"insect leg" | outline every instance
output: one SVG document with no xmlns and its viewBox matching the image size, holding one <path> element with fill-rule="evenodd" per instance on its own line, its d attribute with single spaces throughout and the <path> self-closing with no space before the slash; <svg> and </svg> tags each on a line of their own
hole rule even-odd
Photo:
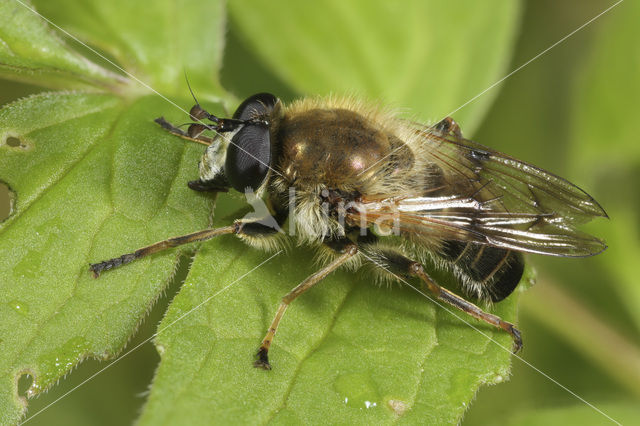
<svg viewBox="0 0 640 426">
<path fill-rule="evenodd" d="M 167 239 L 139 249 L 133 252 L 122 255 L 121 256 L 90 265 L 90 269 L 96 279 L 101 272 L 112 269 L 157 252 L 181 245 L 210 239 L 219 235 L 228 234 L 244 235 L 251 236 L 273 234 L 279 232 L 271 226 L 263 224 L 262 219 L 254 221 L 236 221 L 233 225 L 212 229 L 207 229 L 188 234 Z"/>
<path fill-rule="evenodd" d="M 187 185 L 191 189 L 195 191 L 202 192 L 227 192 L 230 186 L 223 174 L 217 176 L 213 179 L 205 181 L 199 180 L 188 181 Z"/>
<path fill-rule="evenodd" d="M 406 274 L 417 277 L 422 281 L 424 287 L 440 300 L 470 315 L 475 318 L 488 323 L 507 332 L 512 336 L 514 342 L 513 351 L 515 354 L 522 348 L 522 340 L 520 331 L 512 324 L 503 320 L 497 316 L 485 312 L 477 306 L 461 297 L 442 287 L 436 284 L 426 272 L 421 264 L 408 258 L 397 252 L 388 250 L 383 250 L 376 253 L 376 257 L 381 260 L 383 266 L 393 273 L 397 271 L 401 276 Z"/>
<path fill-rule="evenodd" d="M 462 132 L 459 125 L 450 117 L 445 117 L 444 119 L 437 123 L 434 127 L 436 130 L 446 136 L 447 135 L 452 134 L 459 140 L 463 140 Z"/>
<path fill-rule="evenodd" d="M 139 249 L 133 252 L 125 254 L 121 256 L 90 265 L 90 269 L 96 279 L 102 271 L 112 269 L 157 252 L 170 248 L 193 242 L 206 240 L 223 234 L 237 233 L 237 225 L 235 224 L 230 226 L 213 229 L 208 229 L 181 236 L 170 238 Z"/>
<path fill-rule="evenodd" d="M 517 353 L 522 347 L 522 340 L 520 331 L 512 324 L 503 320 L 499 317 L 485 312 L 477 306 L 461 297 L 438 285 L 432 280 L 424 270 L 423 266 L 417 262 L 412 262 L 409 267 L 410 274 L 418 277 L 422 280 L 425 287 L 440 300 L 472 316 L 477 319 L 484 321 L 509 333 L 512 337 L 514 342 L 513 349 L 513 353 Z"/>
<path fill-rule="evenodd" d="M 263 369 L 270 370 L 271 366 L 268 359 L 268 352 L 276 332 L 279 323 L 287 308 L 292 301 L 315 285 L 340 266 L 355 255 L 358 251 L 355 244 L 345 239 L 338 243 L 334 242 L 329 246 L 341 254 L 326 266 L 307 278 L 287 294 L 283 297 L 275 316 L 265 337 L 264 337 L 257 353 L 257 359 L 254 363 L 254 367 Z"/>
</svg>

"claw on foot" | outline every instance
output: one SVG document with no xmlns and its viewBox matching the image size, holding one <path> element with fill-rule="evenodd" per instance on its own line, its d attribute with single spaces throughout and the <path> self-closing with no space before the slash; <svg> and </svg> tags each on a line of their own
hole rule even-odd
<svg viewBox="0 0 640 426">
<path fill-rule="evenodd" d="M 97 279 L 100 275 L 100 273 L 102 270 L 101 264 L 90 264 L 89 270 L 92 272 L 93 276 L 93 277 Z"/>
<path fill-rule="evenodd" d="M 259 368 L 265 370 L 271 370 L 271 366 L 268 359 L 268 350 L 265 348 L 261 347 L 258 351 L 256 355 L 258 359 L 253 364 L 255 368 Z"/>
<path fill-rule="evenodd" d="M 510 326 L 510 334 L 512 335 L 514 342 L 512 351 L 514 355 L 515 354 L 517 353 L 522 349 L 523 343 L 520 331 L 516 328 L 514 326 Z"/>
<path fill-rule="evenodd" d="M 90 264 L 89 270 L 93 273 L 94 278 L 98 278 L 102 271 L 107 271 L 125 264 L 127 264 L 139 257 L 136 253 L 138 252 L 128 253 L 116 258 L 111 259 L 94 264 Z"/>
</svg>

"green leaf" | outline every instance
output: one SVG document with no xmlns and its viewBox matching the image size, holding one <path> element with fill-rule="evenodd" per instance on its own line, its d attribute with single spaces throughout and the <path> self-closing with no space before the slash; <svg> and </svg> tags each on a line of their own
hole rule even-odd
<svg viewBox="0 0 640 426">
<path fill-rule="evenodd" d="M 210 98 L 219 99 L 221 90 L 218 77 L 224 45 L 225 15 L 224 1 L 201 2 L 193 0 L 160 0 L 152 3 L 126 0 L 88 0 L 80 2 L 73 0 L 36 0 L 39 11 L 83 41 L 105 53 L 120 66 L 135 76 L 135 78 L 166 96 L 185 96 L 188 92 L 184 77 L 186 73 L 193 88 L 201 99 Z M 148 90 L 139 85 L 139 89 Z"/>
<path fill-rule="evenodd" d="M 38 395 L 66 374 L 85 357 L 110 358 L 120 351 L 173 275 L 177 252 L 157 256 L 122 275 L 112 274 L 98 281 L 91 279 L 87 264 L 113 256 L 171 233 L 185 233 L 206 227 L 210 213 L 211 198 L 189 191 L 184 182 L 197 176 L 196 166 L 203 148 L 176 140 L 152 122 L 162 114 L 175 121 L 184 119 L 184 113 L 157 97 L 140 97 L 141 91 L 130 85 L 122 85 L 123 79 L 96 66 L 66 46 L 34 11 L 17 2 L 2 2 L 0 9 L 0 69 L 11 78 L 31 77 L 42 86 L 82 87 L 94 92 L 107 89 L 115 94 L 68 92 L 38 94 L 3 107 L 0 111 L 0 180 L 8 185 L 16 201 L 11 215 L 0 226 L 0 424 L 16 422 L 24 413 L 27 401 L 18 392 L 18 379 L 26 374 L 34 378 L 26 396 Z M 82 22 L 85 34 L 99 34 L 117 52 L 121 52 L 124 64 L 160 89 L 178 91 L 176 87 L 185 86 L 181 94 L 188 97 L 182 71 L 183 62 L 199 67 L 193 78 L 200 84 L 210 83 L 205 97 L 221 96 L 216 77 L 222 48 L 223 10 L 220 2 L 210 2 L 205 26 L 198 28 L 189 25 L 205 23 L 204 15 L 192 7 L 200 2 L 186 1 L 179 6 L 185 8 L 179 27 L 174 22 L 175 9 L 165 9 L 148 20 L 140 19 L 144 10 L 114 3 L 88 11 L 89 3 L 47 4 L 52 17 L 62 26 Z M 175 61 L 163 71 L 161 60 Z M 178 104 L 187 106 L 194 101 L 181 98 Z M 164 39 L 153 35 L 151 29 L 166 35 Z M 120 25 L 134 29 L 126 33 Z M 115 36 L 125 37 L 119 45 Z M 91 15 L 97 19 L 83 22 Z M 190 55 L 181 54 L 184 47 Z"/>
<path fill-rule="evenodd" d="M 449 2 L 416 0 L 399 2 L 361 0 L 357 1 L 293 2 L 282 0 L 265 2 L 255 1 L 230 1 L 229 6 L 232 21 L 240 30 L 239 37 L 282 79 L 302 94 L 357 94 L 400 108 L 423 121 L 439 120 L 482 92 L 508 72 L 509 57 L 519 20 L 520 2 L 495 0 L 481 2 L 465 1 Z M 456 113 L 454 117 L 469 135 L 474 131 L 497 92 L 493 89 Z"/>
<path fill-rule="evenodd" d="M 640 198 L 635 184 L 640 177 L 640 146 L 637 142 L 640 126 L 637 116 L 637 100 L 640 96 L 640 82 L 637 77 L 640 73 L 640 52 L 633 40 L 636 36 L 635 22 L 640 18 L 640 5 L 636 2 L 625 2 L 612 11 L 605 25 L 599 28 L 600 35 L 593 48 L 592 54 L 584 68 L 584 72 L 575 87 L 572 154 L 576 162 L 575 172 L 603 197 L 600 201 L 611 217 L 611 221 L 598 221 L 592 225 L 593 233 L 604 236 L 609 246 L 608 251 L 594 260 L 605 267 L 608 286 L 618 292 L 620 301 L 626 305 L 628 314 L 635 320 L 636 329 L 640 331 L 640 288 L 638 284 L 636 263 L 640 255 L 639 224 Z"/>
<path fill-rule="evenodd" d="M 16 79 L 50 87 L 85 88 L 89 85 L 114 88 L 118 85 L 115 74 L 111 73 L 89 61 L 68 47 L 60 37 L 36 14 L 31 9 L 31 5 L 26 1 L 14 1 L 0 1 L 0 77 Z"/>
<path fill-rule="evenodd" d="M 0 141 L 9 135 L 19 138 L 23 146 L 0 145 L 0 177 L 16 194 L 15 212 L 0 227 L 0 387 L 0 423 L 13 422 L 19 418 L 24 402 L 17 399 L 16 378 L 27 373 L 35 379 L 27 395 L 35 395 L 53 384 L 82 359 L 88 357 L 109 358 L 120 351 L 167 283 L 175 265 L 176 253 L 167 253 L 94 281 L 88 270 L 88 263 L 118 255 L 140 244 L 148 244 L 169 233 L 184 233 L 206 227 L 210 201 L 188 189 L 184 182 L 196 175 L 194 167 L 201 153 L 197 146 L 177 141 L 151 121 L 167 110 L 167 104 L 159 98 L 144 97 L 129 105 L 110 95 L 68 94 L 58 93 L 37 95 L 7 106 L 0 111 Z"/>
</svg>

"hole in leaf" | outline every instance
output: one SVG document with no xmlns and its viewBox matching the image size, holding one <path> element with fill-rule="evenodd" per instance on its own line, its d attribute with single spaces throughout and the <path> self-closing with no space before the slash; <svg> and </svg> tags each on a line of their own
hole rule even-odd
<svg viewBox="0 0 640 426">
<path fill-rule="evenodd" d="M 18 395 L 22 397 L 27 397 L 28 391 L 31 387 L 33 383 L 33 376 L 28 372 L 22 372 L 18 378 L 17 382 L 18 388 Z"/>
<path fill-rule="evenodd" d="M 6 135 L 0 145 L 5 145 L 11 148 L 21 149 L 25 149 L 29 148 L 29 144 L 24 140 L 17 136 L 13 135 Z"/>
<path fill-rule="evenodd" d="M 0 182 L 0 222 L 5 220 L 13 213 L 13 209 L 15 198 L 15 193 L 11 190 L 7 184 Z"/>
<path fill-rule="evenodd" d="M 11 147 L 18 147 L 22 145 L 21 140 L 16 137 L 12 136 L 8 136 L 6 140 L 6 144 Z"/>
</svg>

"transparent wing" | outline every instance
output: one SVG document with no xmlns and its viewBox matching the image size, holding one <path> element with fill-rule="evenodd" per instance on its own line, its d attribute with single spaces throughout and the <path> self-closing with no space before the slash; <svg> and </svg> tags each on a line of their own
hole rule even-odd
<svg viewBox="0 0 640 426">
<path fill-rule="evenodd" d="M 454 135 L 444 135 L 418 124 L 414 124 L 425 145 L 421 151 L 429 164 L 430 172 L 438 174 L 437 184 L 421 188 L 412 188 L 413 193 L 406 196 L 387 199 L 364 198 L 350 219 L 396 227 L 399 231 L 435 238 L 477 242 L 493 246 L 549 255 L 582 257 L 597 254 L 607 248 L 604 242 L 577 229 L 576 225 L 586 222 L 595 217 L 608 217 L 601 206 L 584 191 L 562 178 L 534 166 Z"/>
</svg>

